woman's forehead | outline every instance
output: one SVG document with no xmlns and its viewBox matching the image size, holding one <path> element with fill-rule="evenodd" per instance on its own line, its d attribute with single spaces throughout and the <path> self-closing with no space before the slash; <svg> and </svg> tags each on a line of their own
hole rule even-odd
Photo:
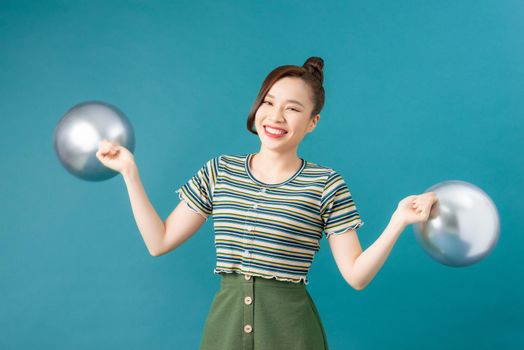
<svg viewBox="0 0 524 350">
<path fill-rule="evenodd" d="M 286 77 L 281 79 L 274 83 L 266 95 L 280 99 L 286 100 L 288 99 L 297 100 L 307 104 L 308 94 L 309 92 L 307 88 L 307 84 L 303 80 L 299 78 L 290 77 Z"/>
</svg>

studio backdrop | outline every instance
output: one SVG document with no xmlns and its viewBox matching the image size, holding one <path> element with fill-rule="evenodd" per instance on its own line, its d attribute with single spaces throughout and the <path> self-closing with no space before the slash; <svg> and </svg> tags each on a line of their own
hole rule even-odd
<svg viewBox="0 0 524 350">
<path fill-rule="evenodd" d="M 308 288 L 320 312 L 331 350 L 422 349 L 524 349 L 523 221 L 524 137 L 524 4 L 519 1 L 248 1 L 1 1 L 0 6 L 0 214 L 0 349 L 196 349 L 220 278 L 212 272 L 216 257 L 212 219 L 207 221 L 191 239 L 167 255 L 151 257 L 135 223 L 122 175 L 100 182 L 84 181 L 71 175 L 61 165 L 53 149 L 53 133 L 59 120 L 72 106 L 84 101 L 101 100 L 118 107 L 132 123 L 136 139 L 134 155 L 147 195 L 163 220 L 180 202 L 176 191 L 209 159 L 224 154 L 258 153 L 261 139 L 247 131 L 246 119 L 265 76 L 275 67 L 286 64 L 301 65 L 310 55 L 324 58 L 326 101 L 317 129 L 305 138 L 297 154 L 308 161 L 335 169 L 345 178 L 365 224 L 357 233 L 364 250 L 380 236 L 401 199 L 445 180 L 463 180 L 481 187 L 496 203 L 501 219 L 500 241 L 490 255 L 476 264 L 463 268 L 446 266 L 430 258 L 415 240 L 412 226 L 405 229 L 379 273 L 363 291 L 354 290 L 340 275 L 325 237 L 313 261 Z"/>
</svg>

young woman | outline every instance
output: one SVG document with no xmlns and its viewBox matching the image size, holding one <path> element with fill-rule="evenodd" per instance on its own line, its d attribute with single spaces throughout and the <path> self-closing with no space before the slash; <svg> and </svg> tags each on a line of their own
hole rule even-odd
<svg viewBox="0 0 524 350">
<path fill-rule="evenodd" d="M 97 157 L 105 165 L 121 173 L 127 186 L 134 217 L 149 252 L 154 256 L 166 254 L 180 245 L 195 233 L 209 217 L 213 216 L 217 262 L 214 272 L 222 277 L 220 287 L 214 298 L 204 328 L 200 349 L 311 350 L 328 349 L 325 332 L 317 309 L 306 288 L 308 272 L 323 233 L 327 238 L 336 263 L 344 279 L 356 290 L 364 290 L 384 263 L 396 241 L 407 225 L 428 220 L 437 199 L 433 192 L 408 196 L 400 201 L 385 230 L 371 246 L 362 251 L 356 232 L 363 224 L 348 187 L 342 176 L 333 169 L 304 160 L 297 155 L 298 147 L 305 136 L 316 128 L 324 102 L 323 73 L 323 59 L 311 56 L 302 66 L 286 65 L 275 68 L 265 79 L 248 117 L 247 126 L 250 132 L 259 136 L 261 143 L 259 152 L 239 155 L 222 155 L 209 160 L 190 180 L 177 190 L 181 201 L 164 222 L 157 214 L 144 191 L 133 156 L 127 149 L 104 140 L 100 144 Z"/>
</svg>

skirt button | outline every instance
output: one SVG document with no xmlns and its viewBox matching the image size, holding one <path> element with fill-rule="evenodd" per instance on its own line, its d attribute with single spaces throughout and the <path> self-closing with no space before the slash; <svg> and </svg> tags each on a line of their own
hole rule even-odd
<svg viewBox="0 0 524 350">
<path fill-rule="evenodd" d="M 248 324 L 244 326 L 244 331 L 247 333 L 251 333 L 252 329 L 252 326 Z"/>
<path fill-rule="evenodd" d="M 248 296 L 246 296 L 244 300 L 245 304 L 250 305 L 252 302 L 252 298 Z"/>
<path fill-rule="evenodd" d="M 248 274 L 245 274 L 244 276 L 245 280 L 248 280 L 252 277 Z"/>
</svg>

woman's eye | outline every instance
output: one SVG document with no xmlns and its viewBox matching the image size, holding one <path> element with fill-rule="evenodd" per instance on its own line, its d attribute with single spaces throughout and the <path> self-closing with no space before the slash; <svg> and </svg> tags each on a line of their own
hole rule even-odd
<svg viewBox="0 0 524 350">
<path fill-rule="evenodd" d="M 262 104 L 266 104 L 266 103 L 270 105 L 271 105 L 273 104 L 269 101 L 266 100 L 262 102 Z M 287 109 L 289 109 L 297 112 L 301 112 L 300 111 L 294 108 L 291 107 Z"/>
</svg>

